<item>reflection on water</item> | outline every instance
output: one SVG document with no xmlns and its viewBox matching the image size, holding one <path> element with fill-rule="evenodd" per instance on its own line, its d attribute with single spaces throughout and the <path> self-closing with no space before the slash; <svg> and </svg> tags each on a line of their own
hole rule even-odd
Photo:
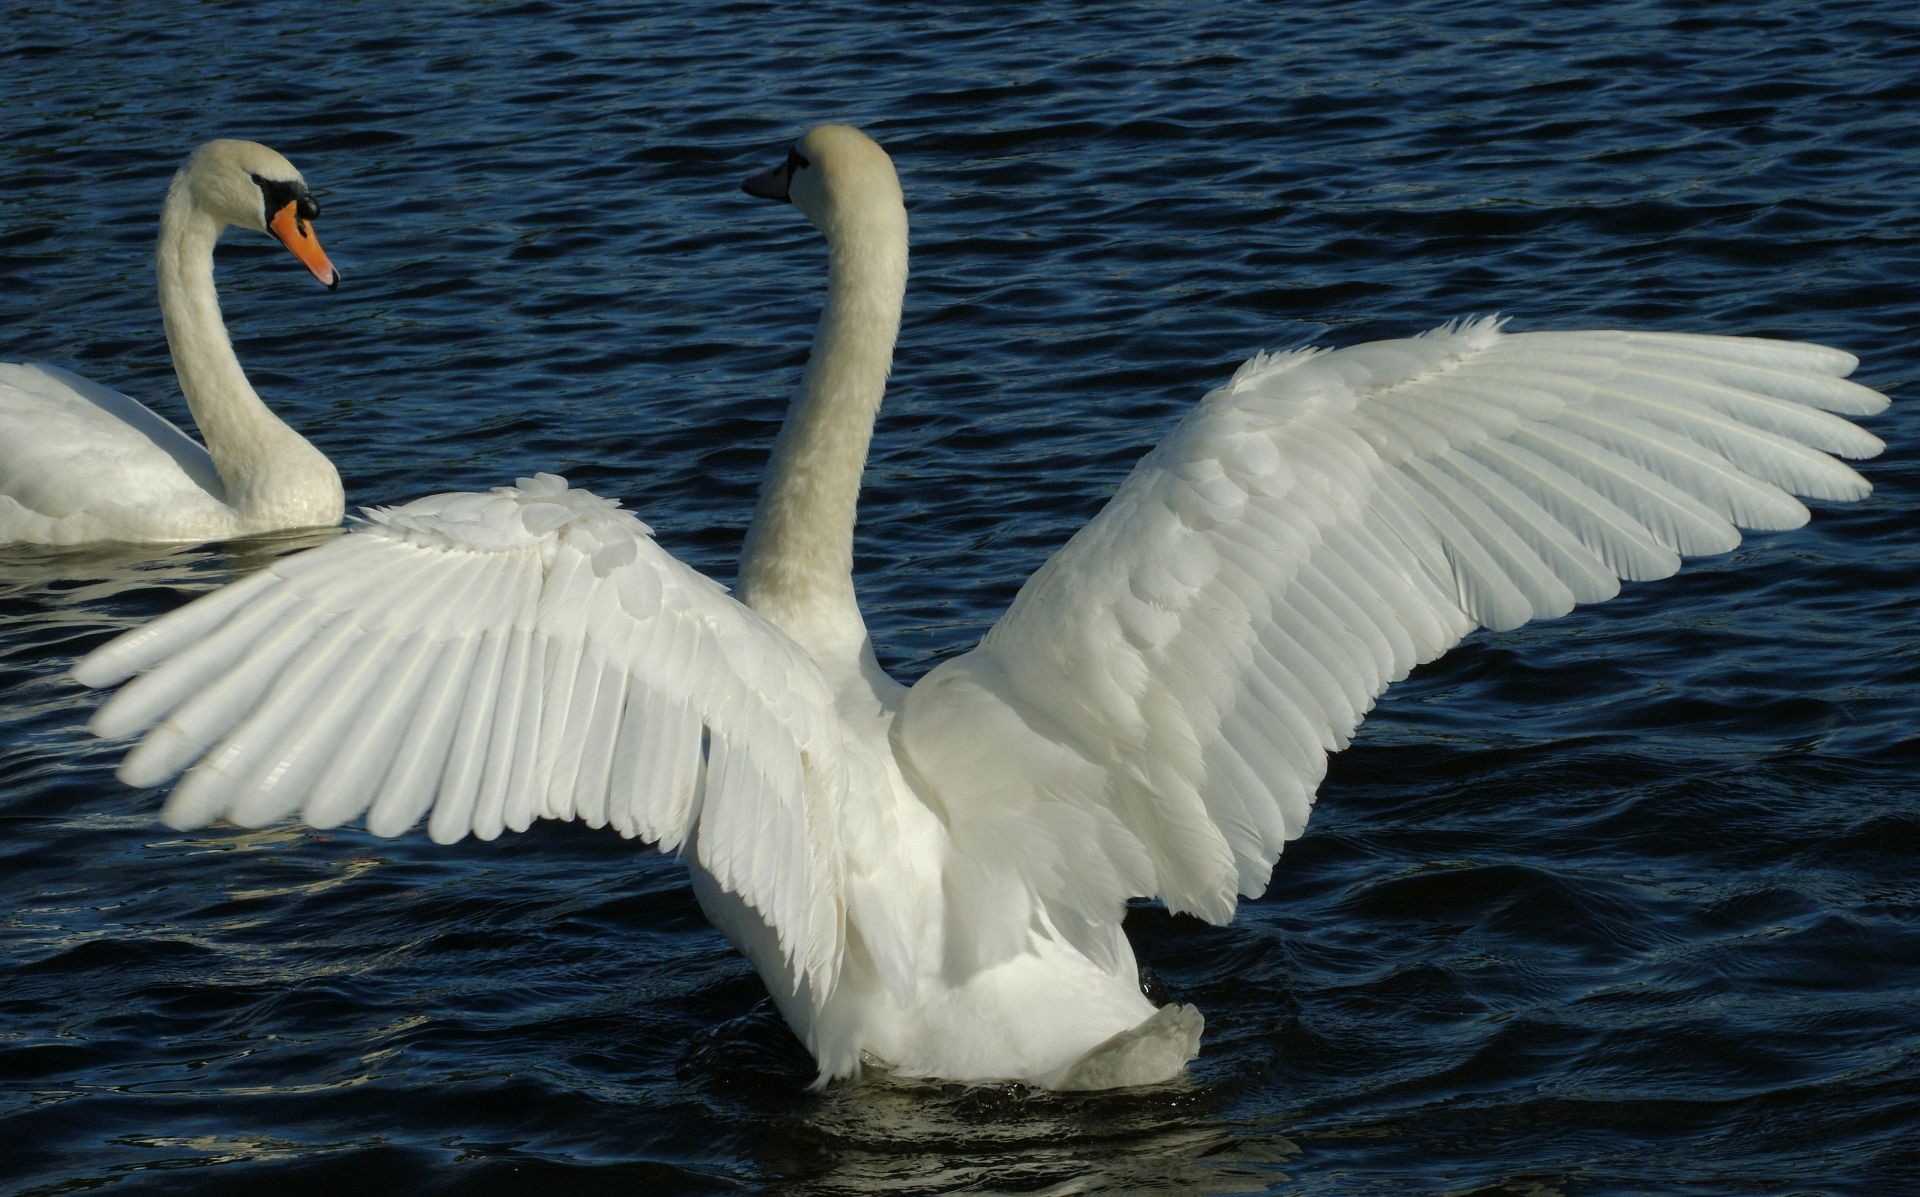
<svg viewBox="0 0 1920 1197">
<path fill-rule="evenodd" d="M 143 545 L 113 543 L 55 548 L 16 545 L 0 546 L 0 597 L 13 598 L 40 589 L 66 596 L 66 606 L 102 602 L 137 586 L 171 584 L 187 589 L 203 589 L 231 577 L 245 576 L 281 556 L 314 546 L 342 533 L 339 527 L 286 530 L 213 544 Z"/>
<path fill-rule="evenodd" d="M 319 544 L 340 534 L 338 527 L 292 530 L 212 545 L 149 546 L 114 544 L 52 549 L 27 546 L 0 546 L 0 663 L 26 646 L 45 653 L 64 652 L 71 658 L 88 635 L 110 628 L 131 625 L 179 606 L 184 600 L 259 569 L 278 557 Z"/>
<path fill-rule="evenodd" d="M 1276 1119 L 1245 1121 L 1233 1114 L 1235 1084 L 1197 1076 L 1150 1089 L 1108 1094 L 1052 1094 L 1010 1085 L 966 1087 L 869 1073 L 858 1082 L 808 1092 L 813 1066 L 767 1001 L 750 1012 L 699 1032 L 676 1069 L 683 1086 L 707 1102 L 748 1115 L 726 1141 L 712 1146 L 752 1158 L 759 1172 L 790 1178 L 794 1192 L 824 1195 L 947 1192 L 1167 1192 L 1222 1193 L 1260 1191 L 1287 1179 L 1286 1167 L 1302 1154 Z"/>
<path fill-rule="evenodd" d="M 1223 1103 L 1196 1082 L 1135 1094 L 1072 1097 L 1005 1088 L 972 1089 L 891 1082 L 846 1087 L 825 1093 L 806 1119 L 766 1143 L 767 1165 L 774 1174 L 817 1176 L 799 1191 L 830 1194 L 997 1190 L 1050 1193 L 1157 1192 L 1225 1193 L 1259 1191 L 1287 1180 L 1285 1165 L 1299 1156 L 1299 1149 L 1274 1127 L 1242 1127 L 1219 1117 Z"/>
</svg>

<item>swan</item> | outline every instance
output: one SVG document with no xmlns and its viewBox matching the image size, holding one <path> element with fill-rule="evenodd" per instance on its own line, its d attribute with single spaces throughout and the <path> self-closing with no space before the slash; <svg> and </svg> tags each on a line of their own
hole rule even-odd
<svg viewBox="0 0 1920 1197">
<path fill-rule="evenodd" d="M 1887 397 L 1845 379 L 1856 359 L 1830 347 L 1752 339 L 1612 331 L 1508 333 L 1492 318 L 1340 350 L 1257 354 L 1186 416 L 1094 519 L 1040 568 L 980 644 L 903 687 L 878 666 L 850 579 L 856 497 L 894 346 L 907 274 L 907 216 L 891 159 L 861 131 L 813 128 L 745 191 L 798 208 L 828 242 L 827 296 L 808 362 L 773 451 L 731 594 L 665 552 L 638 518 L 551 475 L 369 511 L 353 533 L 277 563 L 94 650 L 73 671 L 88 686 L 124 685 L 89 724 L 104 738 L 146 733 L 118 769 L 127 785 L 155 786 L 188 769 L 161 811 L 170 826 L 262 825 L 292 814 L 321 829 L 359 817 L 384 837 L 419 824 L 440 843 L 571 818 L 681 854 L 704 913 L 746 955 L 827 1082 L 872 1068 L 907 1077 L 1095 1090 L 1177 1078 L 1196 1053 L 1204 1020 L 1191 1006 L 1149 1002 L 1120 920 L 1136 895 L 1219 924 L 1263 890 L 1284 843 L 1301 834 L 1326 765 L 1386 686 L 1469 634 L 1554 616 L 1738 543 L 1738 528 L 1790 529 L 1809 518 L 1797 495 L 1836 501 L 1865 497 L 1868 482 L 1833 456 L 1872 457 L 1882 443 L 1844 418 L 1881 412 Z"/>
<path fill-rule="evenodd" d="M 161 215 L 157 260 L 159 298 L 169 347 L 185 401 L 206 441 L 204 447 L 140 402 L 64 369 L 40 363 L 0 363 L 0 544 L 70 545 L 102 541 L 158 543 L 214 540 L 278 529 L 338 523 L 345 509 L 339 474 L 325 456 L 270 411 L 249 384 L 228 338 L 213 283 L 213 249 L 223 229 L 235 225 L 271 234 L 332 291 L 339 278 L 311 228 L 319 210 L 299 172 L 281 154 L 254 142 L 215 139 L 197 148 L 173 177 Z"/>
</svg>

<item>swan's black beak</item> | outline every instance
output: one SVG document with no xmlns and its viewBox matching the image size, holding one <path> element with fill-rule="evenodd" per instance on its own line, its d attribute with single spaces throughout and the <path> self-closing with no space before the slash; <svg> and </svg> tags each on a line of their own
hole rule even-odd
<svg viewBox="0 0 1920 1197">
<path fill-rule="evenodd" d="M 742 190 L 751 195 L 781 202 L 791 202 L 790 186 L 796 172 L 809 166 L 809 161 L 795 148 L 790 149 L 786 160 L 780 168 L 750 176 L 742 182 Z"/>
<path fill-rule="evenodd" d="M 300 203 L 289 201 L 276 212 L 269 222 L 269 231 L 305 265 L 316 278 L 327 286 L 330 292 L 338 287 L 339 272 L 332 266 L 313 231 L 309 212 L 302 212 Z"/>
<path fill-rule="evenodd" d="M 790 202 L 789 186 L 791 178 L 791 170 L 789 164 L 776 169 L 748 176 L 742 183 L 742 190 L 752 196 L 783 202 Z"/>
</svg>

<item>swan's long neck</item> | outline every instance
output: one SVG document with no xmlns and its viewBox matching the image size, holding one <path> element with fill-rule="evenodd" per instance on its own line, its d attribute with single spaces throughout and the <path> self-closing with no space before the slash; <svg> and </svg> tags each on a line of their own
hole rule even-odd
<svg viewBox="0 0 1920 1197">
<path fill-rule="evenodd" d="M 866 630 L 855 599 L 852 578 L 852 540 L 858 494 L 876 414 L 882 400 L 901 315 L 907 269 L 907 223 L 903 205 L 892 197 L 831 233 L 828 293 L 806 371 L 778 438 L 743 551 L 738 584 L 741 599 L 784 629 L 819 659 L 856 660 L 866 647 Z"/>
<path fill-rule="evenodd" d="M 221 314 L 213 278 L 213 252 L 222 226 L 194 200 L 183 173 L 175 180 L 163 209 L 157 257 L 158 293 L 168 343 L 180 387 L 226 492 L 221 497 L 244 522 L 281 525 L 332 523 L 340 514 L 338 474 L 322 455 L 267 408 L 249 383 L 237 359 Z"/>
</svg>

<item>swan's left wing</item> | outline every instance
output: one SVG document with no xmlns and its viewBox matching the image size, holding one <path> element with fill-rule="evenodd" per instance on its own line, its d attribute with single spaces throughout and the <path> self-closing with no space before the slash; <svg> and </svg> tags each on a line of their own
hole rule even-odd
<svg viewBox="0 0 1920 1197">
<path fill-rule="evenodd" d="M 1282 844 L 1302 831 L 1329 752 L 1342 748 L 1384 688 L 1479 627 L 1508 628 L 1614 595 L 1622 579 L 1666 577 L 1686 555 L 1724 552 L 1739 543 L 1738 528 L 1788 529 L 1808 518 L 1795 494 L 1833 500 L 1862 498 L 1867 483 L 1831 455 L 1872 457 L 1881 442 L 1840 417 L 1881 411 L 1886 397 L 1844 380 L 1855 359 L 1819 346 L 1734 338 L 1612 332 L 1506 334 L 1485 320 L 1408 340 L 1256 358 L 1207 398 L 1138 466 L 1106 508 L 1036 573 L 979 647 L 934 669 L 909 692 L 895 733 L 902 757 L 945 812 L 958 849 L 948 874 L 950 906 L 975 912 L 989 960 L 1016 945 L 1038 913 L 1074 939 L 1092 941 L 1128 895 L 1161 895 L 1170 907 L 1224 922 L 1242 896 L 1262 893 Z"/>
<path fill-rule="evenodd" d="M 108 738 L 149 730 L 118 773 L 130 786 L 156 785 L 187 769 L 162 811 L 169 825 L 193 828 L 221 818 L 252 827 L 295 814 L 314 827 L 334 827 L 364 814 L 370 832 L 392 837 L 424 818 L 436 842 L 523 830 L 536 818 L 577 819 L 674 849 L 691 842 L 703 867 L 772 925 L 796 977 L 831 991 L 843 940 L 842 871 L 837 815 L 845 778 L 831 695 L 815 664 L 791 639 L 655 544 L 646 525 L 610 503 L 546 474 L 489 492 L 445 494 L 375 511 L 349 535 L 284 559 L 96 650 L 74 668 L 80 682 L 112 686 L 145 669 L 94 716 L 92 730 Z"/>
</svg>

